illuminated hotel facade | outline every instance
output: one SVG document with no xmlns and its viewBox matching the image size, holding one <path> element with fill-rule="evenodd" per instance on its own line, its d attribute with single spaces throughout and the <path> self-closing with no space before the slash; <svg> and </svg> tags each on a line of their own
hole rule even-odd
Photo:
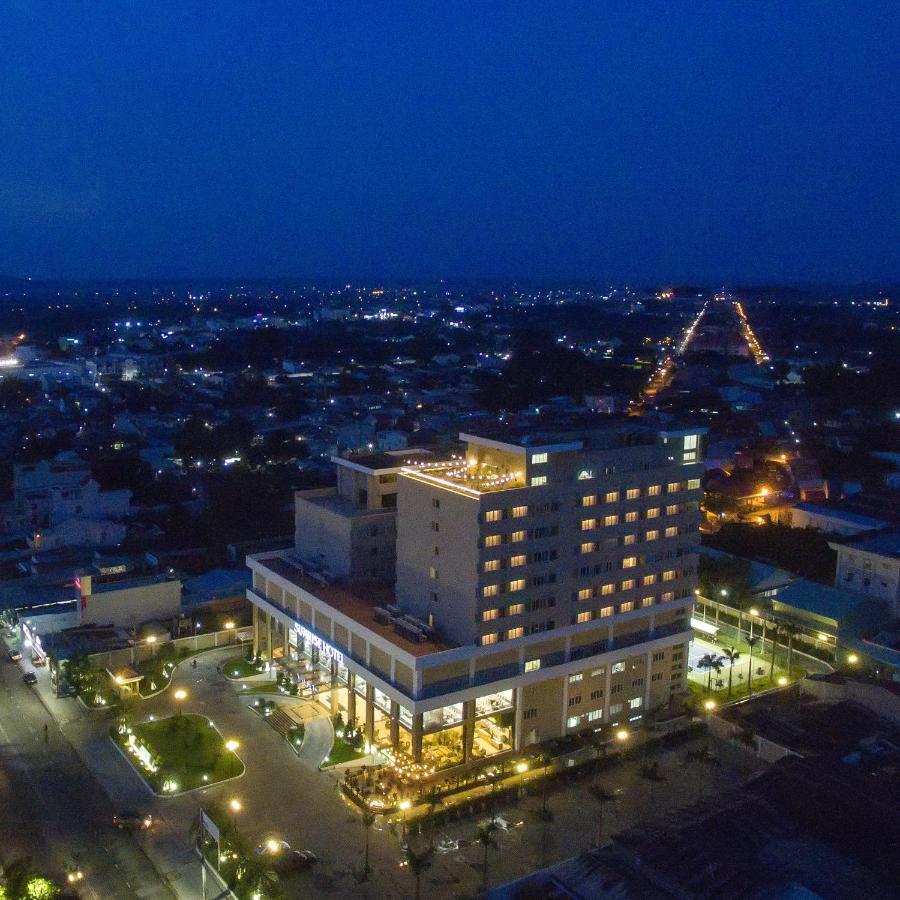
<svg viewBox="0 0 900 900">
<path fill-rule="evenodd" d="M 703 429 L 659 431 L 632 420 L 571 432 L 508 434 L 499 439 L 460 434 L 464 451 L 450 460 L 417 451 L 407 466 L 402 453 L 334 462 L 351 466 L 377 486 L 396 485 L 396 496 L 384 504 L 396 509 L 395 583 L 323 575 L 298 543 L 294 550 L 250 556 L 256 653 L 295 672 L 329 709 L 363 728 L 369 744 L 437 766 L 460 764 L 603 726 L 629 725 L 684 693 L 692 605 L 697 581 Z"/>
</svg>

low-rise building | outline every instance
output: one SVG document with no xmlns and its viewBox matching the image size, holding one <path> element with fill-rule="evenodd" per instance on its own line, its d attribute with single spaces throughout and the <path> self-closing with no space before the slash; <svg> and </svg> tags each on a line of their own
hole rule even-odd
<svg viewBox="0 0 900 900">
<path fill-rule="evenodd" d="M 835 584 L 843 589 L 853 591 L 888 603 L 894 618 L 900 618 L 900 532 L 892 530 L 855 541 L 829 542 L 829 546 L 837 553 Z"/>
<path fill-rule="evenodd" d="M 80 594 L 78 625 L 110 623 L 117 627 L 133 628 L 142 623 L 152 620 L 176 620 L 180 617 L 182 584 L 179 579 L 166 575 L 153 574 L 149 575 L 104 576 L 90 572 L 82 572 L 74 580 Z"/>
</svg>

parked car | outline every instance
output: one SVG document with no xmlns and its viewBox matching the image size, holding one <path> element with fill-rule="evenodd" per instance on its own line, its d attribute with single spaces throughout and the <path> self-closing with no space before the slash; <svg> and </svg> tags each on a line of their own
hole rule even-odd
<svg viewBox="0 0 900 900">
<path fill-rule="evenodd" d="M 269 839 L 257 846 L 255 853 L 258 855 L 269 855 L 275 857 L 292 849 L 287 841 L 275 839 Z"/>
<path fill-rule="evenodd" d="M 22 659 L 22 655 L 21 651 L 17 650 L 9 650 L 8 653 L 10 660 L 14 661 L 18 661 Z"/>
<path fill-rule="evenodd" d="M 283 876 L 307 870 L 317 862 L 317 858 L 311 851 L 305 850 L 289 850 L 278 855 L 272 864 L 273 869 L 279 876 Z"/>
<path fill-rule="evenodd" d="M 38 679 L 34 672 L 29 671 L 23 674 L 23 680 L 25 684 L 32 685 L 36 683 Z"/>
<path fill-rule="evenodd" d="M 114 815 L 113 820 L 113 825 L 119 829 L 128 830 L 145 830 L 151 828 L 153 823 L 152 815 L 148 813 L 144 813 L 128 810 Z"/>
</svg>

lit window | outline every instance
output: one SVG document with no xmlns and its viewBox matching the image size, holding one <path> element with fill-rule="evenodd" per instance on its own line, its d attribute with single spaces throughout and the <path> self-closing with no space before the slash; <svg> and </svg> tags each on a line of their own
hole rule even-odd
<svg viewBox="0 0 900 900">
<path fill-rule="evenodd" d="M 603 522 L 604 526 L 615 526 L 618 522 L 618 516 L 616 514 L 605 516 Z"/>
<path fill-rule="evenodd" d="M 494 584 L 492 585 L 487 585 L 483 587 L 482 592 L 482 597 L 491 597 L 499 595 L 499 585 Z"/>
<path fill-rule="evenodd" d="M 630 700 L 629 703 L 630 708 L 634 709 L 642 707 L 643 702 L 643 698 L 637 697 Z"/>
<path fill-rule="evenodd" d="M 500 568 L 500 560 L 498 559 L 484 561 L 483 568 L 484 572 L 489 572 L 498 571 Z"/>
<path fill-rule="evenodd" d="M 530 484 L 532 487 L 537 486 L 542 486 L 547 484 L 547 476 L 542 475 L 540 476 L 533 476 L 530 480 Z"/>
<path fill-rule="evenodd" d="M 491 645 L 496 643 L 498 639 L 498 633 L 490 633 L 481 636 L 480 640 L 480 644 L 483 646 Z"/>
<path fill-rule="evenodd" d="M 496 522 L 501 520 L 502 516 L 502 511 L 498 509 L 496 510 L 490 510 L 485 512 L 485 522 Z"/>
<path fill-rule="evenodd" d="M 493 608 L 494 609 L 489 609 L 482 612 L 482 621 L 489 621 L 497 619 L 499 616 L 499 609 Z"/>
<path fill-rule="evenodd" d="M 607 492 L 604 499 L 606 503 L 613 503 L 618 501 L 619 497 L 619 492 Z"/>
<path fill-rule="evenodd" d="M 614 609 L 613 606 L 607 606 L 600 609 L 599 614 L 601 618 L 612 617 Z"/>
<path fill-rule="evenodd" d="M 580 716 L 575 716 L 567 718 L 567 728 L 573 728 L 577 727 L 580 721 Z"/>
<path fill-rule="evenodd" d="M 678 526 L 670 526 L 665 529 L 665 537 L 668 538 L 674 537 L 678 535 Z"/>
<path fill-rule="evenodd" d="M 617 674 L 625 671 L 625 662 L 624 661 L 620 662 L 613 663 L 611 670 L 612 674 Z"/>
<path fill-rule="evenodd" d="M 526 532 L 521 530 L 515 531 L 510 534 L 510 542 L 513 543 L 524 541 L 526 537 Z"/>
<path fill-rule="evenodd" d="M 624 613 L 632 611 L 634 607 L 634 603 L 631 601 L 627 601 L 622 603 L 621 602 L 619 609 L 620 613 Z"/>
<path fill-rule="evenodd" d="M 430 578 L 434 579 L 438 579 L 438 571 L 435 567 L 431 567 L 430 566 L 429 571 Z"/>
<path fill-rule="evenodd" d="M 660 513 L 659 507 L 647 508 L 645 515 L 647 519 L 653 519 L 658 517 Z"/>
<path fill-rule="evenodd" d="M 651 530 L 646 532 L 645 537 L 645 541 L 653 541 L 659 538 L 659 530 Z"/>
<path fill-rule="evenodd" d="M 510 557 L 509 562 L 509 567 L 518 567 L 526 564 L 527 559 L 526 555 L 521 554 Z"/>
<path fill-rule="evenodd" d="M 612 583 L 607 583 L 602 586 L 601 591 L 601 595 L 606 596 L 614 593 L 615 589 L 615 585 Z"/>
<path fill-rule="evenodd" d="M 586 495 L 581 498 L 581 506 L 586 507 L 594 506 L 596 503 L 596 495 Z"/>
<path fill-rule="evenodd" d="M 588 469 L 584 469 L 579 472 L 577 476 L 578 480 L 589 480 L 594 477 L 593 470 Z"/>
<path fill-rule="evenodd" d="M 570 684 L 575 683 L 582 681 L 584 676 L 583 673 L 576 673 L 568 676 L 568 681 Z"/>
<path fill-rule="evenodd" d="M 637 564 L 637 557 L 627 557 L 622 560 L 622 568 L 628 568 L 635 567 Z"/>
<path fill-rule="evenodd" d="M 486 536 L 484 542 L 485 547 L 490 547 L 499 546 L 501 542 L 501 536 L 498 534 Z"/>
<path fill-rule="evenodd" d="M 524 517 L 528 515 L 528 507 L 524 505 L 522 506 L 517 506 L 512 508 L 511 513 L 512 518 L 519 518 Z"/>
<path fill-rule="evenodd" d="M 641 601 L 641 607 L 648 607 L 653 605 L 653 596 L 644 596 Z"/>
<path fill-rule="evenodd" d="M 661 492 L 661 485 L 652 485 L 647 487 L 646 491 L 648 496 L 658 496 Z"/>
<path fill-rule="evenodd" d="M 651 585 L 656 583 L 656 574 L 652 573 L 646 575 L 642 577 L 642 584 L 646 586 L 647 585 Z"/>
<path fill-rule="evenodd" d="M 592 617 L 591 611 L 583 611 L 578 614 L 576 619 L 577 623 L 583 623 L 591 621 Z"/>
<path fill-rule="evenodd" d="M 588 600 L 593 596 L 593 592 L 591 588 L 583 588 L 578 591 L 577 596 L 579 600 Z"/>
<path fill-rule="evenodd" d="M 626 492 L 626 500 L 634 500 L 640 497 L 640 488 L 629 488 Z"/>
<path fill-rule="evenodd" d="M 630 511 L 625 514 L 624 520 L 629 523 L 634 522 L 638 520 L 638 511 Z"/>
<path fill-rule="evenodd" d="M 662 579 L 664 582 L 674 580 L 675 576 L 675 570 L 667 570 L 662 573 Z"/>
<path fill-rule="evenodd" d="M 581 522 L 581 529 L 582 531 L 594 529 L 596 526 L 596 519 L 582 519 Z"/>
<path fill-rule="evenodd" d="M 586 543 L 582 543 L 580 546 L 580 554 L 588 554 L 593 552 L 595 548 L 595 544 L 591 542 Z"/>
<path fill-rule="evenodd" d="M 661 600 L 664 602 L 668 602 L 674 600 L 674 592 L 669 591 L 665 592 L 661 595 Z"/>
<path fill-rule="evenodd" d="M 684 451 L 692 450 L 696 450 L 698 446 L 699 435 L 695 434 L 693 435 L 688 435 L 684 437 Z"/>
<path fill-rule="evenodd" d="M 622 581 L 621 586 L 621 590 L 624 591 L 633 589 L 635 585 L 635 579 L 627 579 Z"/>
<path fill-rule="evenodd" d="M 700 488 L 701 483 L 699 478 L 695 478 L 687 480 L 686 489 L 689 490 L 696 490 Z"/>
<path fill-rule="evenodd" d="M 681 486 L 679 482 L 675 482 L 671 483 L 668 483 L 667 488 L 667 493 L 675 493 L 679 491 Z"/>
<path fill-rule="evenodd" d="M 524 589 L 526 585 L 526 579 L 517 579 L 516 580 L 510 581 L 508 585 L 508 590 L 511 592 L 516 592 Z"/>
<path fill-rule="evenodd" d="M 507 609 L 507 615 L 512 616 L 522 614 L 524 611 L 524 604 L 520 603 L 510 605 Z"/>
<path fill-rule="evenodd" d="M 593 711 L 588 712 L 587 717 L 588 721 L 596 721 L 602 719 L 603 713 L 603 709 L 591 710 Z"/>
<path fill-rule="evenodd" d="M 541 667 L 541 659 L 532 659 L 530 660 L 526 660 L 524 666 L 524 671 L 527 672 L 538 671 Z"/>
<path fill-rule="evenodd" d="M 605 676 L 606 672 L 605 666 L 602 666 L 594 670 L 590 673 L 592 677 L 600 677 Z"/>
<path fill-rule="evenodd" d="M 675 515 L 679 513 L 679 504 L 671 504 L 666 507 L 666 515 Z"/>
<path fill-rule="evenodd" d="M 531 455 L 531 464 L 540 464 L 547 463 L 548 459 L 548 455 L 545 451 L 540 453 L 535 453 Z"/>
<path fill-rule="evenodd" d="M 511 640 L 519 638 L 524 635 L 524 627 L 520 626 L 508 630 L 507 635 L 507 639 Z"/>
<path fill-rule="evenodd" d="M 636 534 L 630 534 L 623 537 L 623 545 L 632 545 L 636 543 Z"/>
</svg>

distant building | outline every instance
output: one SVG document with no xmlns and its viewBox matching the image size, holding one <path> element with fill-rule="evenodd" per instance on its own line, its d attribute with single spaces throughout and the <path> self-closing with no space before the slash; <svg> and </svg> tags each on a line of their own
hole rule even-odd
<svg viewBox="0 0 900 900">
<path fill-rule="evenodd" d="M 182 584 L 180 580 L 163 575 L 129 576 L 106 576 L 83 572 L 77 576 L 75 583 L 80 595 L 78 625 L 110 623 L 118 627 L 132 628 L 151 620 L 171 620 L 180 618 Z"/>
<path fill-rule="evenodd" d="M 855 541 L 834 541 L 828 543 L 837 554 L 835 586 L 881 600 L 888 604 L 895 618 L 900 618 L 900 532 L 894 530 Z"/>
<path fill-rule="evenodd" d="M 848 536 L 887 527 L 889 523 L 885 521 L 843 510 L 838 508 L 808 503 L 801 503 L 780 513 L 778 517 L 779 522 L 794 528 L 813 528 L 828 534 Z"/>
</svg>

